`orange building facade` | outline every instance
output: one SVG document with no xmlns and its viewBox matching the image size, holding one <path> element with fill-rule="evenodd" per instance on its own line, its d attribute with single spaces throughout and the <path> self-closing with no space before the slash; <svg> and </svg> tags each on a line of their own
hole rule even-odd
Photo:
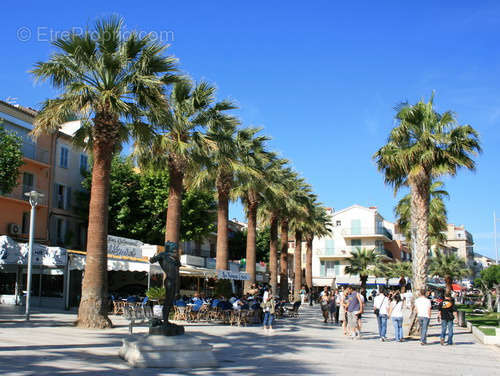
<svg viewBox="0 0 500 376">
<path fill-rule="evenodd" d="M 48 223 L 51 192 L 53 150 L 54 136 L 41 136 L 35 140 L 29 133 L 33 127 L 33 123 L 36 112 L 31 109 L 13 105 L 0 100 L 0 125 L 5 129 L 18 135 L 22 140 L 23 164 L 19 171 L 18 183 L 11 193 L 0 195 L 0 235 L 8 235 L 14 239 L 25 243 L 28 238 L 31 207 L 24 193 L 35 190 L 45 195 L 36 208 L 35 232 L 35 241 L 41 243 L 49 243 Z"/>
</svg>

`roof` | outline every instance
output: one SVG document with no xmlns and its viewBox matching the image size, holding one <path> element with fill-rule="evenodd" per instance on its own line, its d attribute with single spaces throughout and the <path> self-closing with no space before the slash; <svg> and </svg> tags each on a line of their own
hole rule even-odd
<svg viewBox="0 0 500 376">
<path fill-rule="evenodd" d="M 80 120 L 74 120 L 76 121 L 72 121 L 66 122 L 62 124 L 61 125 L 59 129 L 60 132 L 71 137 L 73 137 L 75 132 L 81 127 L 81 123 Z"/>
<path fill-rule="evenodd" d="M 4 101 L 0 100 L 0 104 L 2 104 L 9 107 L 17 110 L 31 116 L 35 117 L 38 113 L 36 110 L 29 107 L 25 107 L 20 105 L 14 105 Z"/>
<path fill-rule="evenodd" d="M 332 212 L 333 217 L 334 216 L 338 214 L 342 213 L 355 208 L 363 209 L 365 210 L 374 213 L 372 212 L 378 213 L 378 212 L 374 206 L 375 209 L 369 208 L 358 204 L 354 204 L 346 208 L 339 210 L 335 212 Z"/>
</svg>

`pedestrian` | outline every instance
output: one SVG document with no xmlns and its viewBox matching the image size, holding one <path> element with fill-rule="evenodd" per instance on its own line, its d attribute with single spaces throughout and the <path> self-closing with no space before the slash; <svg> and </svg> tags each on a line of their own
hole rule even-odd
<svg viewBox="0 0 500 376">
<path fill-rule="evenodd" d="M 327 291 L 320 297 L 320 305 L 324 321 L 326 324 L 329 316 L 329 295 Z"/>
<path fill-rule="evenodd" d="M 454 300 L 449 292 L 447 292 L 444 299 L 439 306 L 439 316 L 441 319 L 441 332 L 440 341 L 441 345 L 445 345 L 445 338 L 448 331 L 448 336 L 447 345 L 453 345 L 453 331 L 454 319 L 458 322 L 457 311 Z"/>
<path fill-rule="evenodd" d="M 335 318 L 336 312 L 336 297 L 335 290 L 333 290 L 330 292 L 329 301 L 329 308 L 330 318 L 330 322 L 333 323 Z"/>
<path fill-rule="evenodd" d="M 348 298 L 347 317 L 349 329 L 352 338 L 360 338 L 360 333 L 358 323 L 358 317 L 362 312 L 363 302 L 362 304 L 361 296 L 354 288 L 350 288 L 350 293 Z"/>
<path fill-rule="evenodd" d="M 266 330 L 268 333 L 273 331 L 272 327 L 272 323 L 274 319 L 275 311 L 275 303 L 273 295 L 271 291 L 269 291 L 267 298 L 267 300 L 262 302 L 262 307 L 264 314 L 263 324 L 264 330 Z"/>
<path fill-rule="evenodd" d="M 337 326 L 339 323 L 339 318 L 340 314 L 339 309 L 340 311 L 341 294 L 342 294 L 341 290 L 337 289 L 335 289 L 335 307 L 336 305 L 335 314 L 335 322 Z"/>
<path fill-rule="evenodd" d="M 306 296 L 306 287 L 303 285 L 300 291 L 301 303 L 301 304 L 305 304 Z"/>
<path fill-rule="evenodd" d="M 343 331 L 344 335 L 347 335 L 347 327 L 346 306 L 346 299 L 347 289 L 345 288 L 340 292 L 339 297 L 339 319 L 342 324 Z"/>
<path fill-rule="evenodd" d="M 421 335 L 420 342 L 421 345 L 425 345 L 427 342 L 427 331 L 429 323 L 431 316 L 431 302 L 428 298 L 427 293 L 425 289 L 420 289 L 420 295 L 415 301 L 415 306 L 417 314 L 418 319 L 420 324 Z"/>
<path fill-rule="evenodd" d="M 374 312 L 376 316 L 377 320 L 378 327 L 380 340 L 383 342 L 388 338 L 386 338 L 387 326 L 388 311 L 389 305 L 389 298 L 387 297 L 385 289 L 381 288 L 380 292 L 374 299 Z"/>
<path fill-rule="evenodd" d="M 399 293 L 393 295 L 391 303 L 389 307 L 388 317 L 392 319 L 394 330 L 395 341 L 403 342 L 403 330 L 402 326 L 403 320 L 403 302 Z"/>
<path fill-rule="evenodd" d="M 357 292 L 359 298 L 361 302 L 361 305 L 360 312 L 356 315 L 357 319 L 357 328 L 360 336 L 361 336 L 362 324 L 362 313 L 364 312 L 364 308 L 366 301 L 365 295 L 359 292 Z"/>
</svg>

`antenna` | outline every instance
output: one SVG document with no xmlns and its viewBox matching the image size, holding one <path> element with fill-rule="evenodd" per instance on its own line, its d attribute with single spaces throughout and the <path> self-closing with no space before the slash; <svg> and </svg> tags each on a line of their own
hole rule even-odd
<svg viewBox="0 0 500 376">
<path fill-rule="evenodd" d="M 7 97 L 5 101 L 9 104 L 12 105 L 16 106 L 17 104 L 17 99 L 19 98 L 15 97 L 9 97 L 11 96 Z"/>
</svg>

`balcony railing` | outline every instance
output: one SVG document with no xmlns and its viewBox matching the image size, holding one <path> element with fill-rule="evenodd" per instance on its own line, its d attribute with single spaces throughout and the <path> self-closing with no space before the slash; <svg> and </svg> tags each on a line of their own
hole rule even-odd
<svg viewBox="0 0 500 376">
<path fill-rule="evenodd" d="M 371 236 L 382 235 L 386 237 L 391 240 L 393 239 L 392 233 L 384 227 L 380 228 L 368 227 L 353 227 L 351 228 L 346 228 L 342 229 L 342 235 L 351 237 L 356 236 Z"/>
<path fill-rule="evenodd" d="M 24 142 L 22 148 L 22 152 L 25 157 L 47 164 L 49 163 L 49 151 L 45 149 L 40 148 L 35 144 Z"/>
<path fill-rule="evenodd" d="M 370 250 L 374 249 L 378 254 L 391 258 L 393 258 L 392 252 L 382 247 L 374 245 L 363 245 L 359 246 L 347 246 L 334 248 L 330 248 L 316 249 L 315 252 L 319 257 L 350 257 L 353 251 L 357 251 L 359 249 L 365 249 Z"/>
<path fill-rule="evenodd" d="M 20 185 L 15 187 L 11 193 L 5 194 L 3 196 L 8 197 L 16 199 L 25 201 L 29 201 L 29 198 L 24 194 L 26 193 L 35 190 L 40 193 L 44 194 L 44 197 L 39 199 L 38 204 L 39 205 L 47 205 L 47 193 L 32 186 L 24 185 Z"/>
</svg>

